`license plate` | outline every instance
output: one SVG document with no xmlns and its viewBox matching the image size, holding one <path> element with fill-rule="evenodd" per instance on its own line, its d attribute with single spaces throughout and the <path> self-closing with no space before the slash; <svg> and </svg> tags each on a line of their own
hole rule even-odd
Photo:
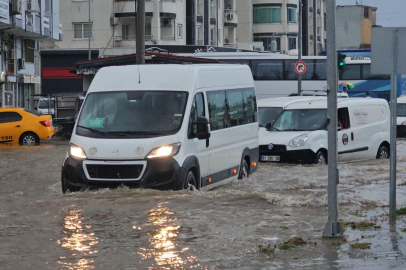
<svg viewBox="0 0 406 270">
<path fill-rule="evenodd" d="M 280 161 L 280 156 L 261 156 L 261 161 Z"/>
</svg>

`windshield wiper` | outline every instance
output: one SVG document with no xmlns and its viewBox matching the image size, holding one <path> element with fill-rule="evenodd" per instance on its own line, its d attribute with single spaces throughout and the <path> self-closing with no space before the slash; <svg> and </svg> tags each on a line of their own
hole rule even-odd
<svg viewBox="0 0 406 270">
<path fill-rule="evenodd" d="M 101 131 L 91 128 L 79 125 L 78 126 L 78 127 L 91 131 L 98 134 L 106 136 L 106 132 Z"/>
</svg>

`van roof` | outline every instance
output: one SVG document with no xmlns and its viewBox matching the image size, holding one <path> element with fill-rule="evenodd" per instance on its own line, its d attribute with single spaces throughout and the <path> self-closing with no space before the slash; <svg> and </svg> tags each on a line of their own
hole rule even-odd
<svg viewBox="0 0 406 270">
<path fill-rule="evenodd" d="M 183 65 L 176 64 L 160 65 L 135 65 L 107 67 L 100 69 L 93 80 L 88 92 L 111 91 L 146 90 L 171 91 L 192 91 L 195 89 L 211 87 L 236 87 L 240 88 L 247 87 L 254 87 L 254 83 L 251 72 L 249 67 L 244 65 L 212 64 L 205 64 Z"/>
<path fill-rule="evenodd" d="M 313 100 L 317 99 L 317 97 L 311 96 L 293 96 L 289 97 L 284 97 L 272 98 L 262 99 L 257 101 L 258 107 L 275 107 L 284 108 L 289 105 L 294 103 L 303 101 L 308 100 Z"/>
<path fill-rule="evenodd" d="M 287 106 L 285 109 L 327 109 L 327 98 L 325 97 L 319 97 L 317 98 L 309 99 L 293 103 Z M 345 99 L 338 99 L 337 103 L 338 107 L 339 108 L 354 105 L 388 105 L 387 101 L 385 99 L 373 98 L 349 98 Z"/>
</svg>

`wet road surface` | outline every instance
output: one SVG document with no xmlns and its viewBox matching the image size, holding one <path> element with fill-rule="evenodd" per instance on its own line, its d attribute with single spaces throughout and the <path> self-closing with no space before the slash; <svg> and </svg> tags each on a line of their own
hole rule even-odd
<svg viewBox="0 0 406 270">
<path fill-rule="evenodd" d="M 62 195 L 60 183 L 60 168 L 66 153 L 68 142 L 56 139 L 36 147 L 0 146 L 0 269 L 197 269 L 403 269 L 406 262 L 406 231 L 406 217 L 399 217 L 396 226 L 388 226 L 389 161 L 377 160 L 340 164 L 339 215 L 344 222 L 372 221 L 376 226 L 365 230 L 353 229 L 347 224 L 344 241 L 321 239 L 327 216 L 327 166 L 288 165 L 284 164 L 260 164 L 258 172 L 245 181 L 236 181 L 212 191 L 202 192 L 179 192 L 121 188 L 117 190 L 90 191 Z M 294 237 L 302 237 L 307 244 L 287 250 L 276 248 L 274 253 L 265 253 L 259 250 L 258 245 L 278 245 Z M 406 141 L 401 139 L 398 143 L 398 185 L 406 181 Z M 397 197 L 398 207 L 406 207 L 406 186 L 398 186 Z M 370 244 L 370 249 L 358 249 L 350 246 L 356 243 Z"/>
</svg>

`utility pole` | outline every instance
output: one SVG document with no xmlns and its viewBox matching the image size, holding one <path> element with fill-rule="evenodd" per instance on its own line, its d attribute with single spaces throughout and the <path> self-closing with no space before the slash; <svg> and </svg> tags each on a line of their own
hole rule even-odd
<svg viewBox="0 0 406 270">
<path fill-rule="evenodd" d="M 299 0 L 299 18 L 298 22 L 299 26 L 298 33 L 298 62 L 301 61 L 302 57 L 302 0 Z M 298 75 L 298 96 L 301 96 L 302 92 L 302 75 Z"/>
<path fill-rule="evenodd" d="M 337 136 L 337 125 L 338 121 L 337 114 L 337 100 L 338 82 L 337 69 L 336 32 L 336 0 L 331 0 L 326 2 L 327 4 L 327 71 L 327 87 L 328 91 L 327 104 L 327 118 L 329 122 L 328 127 L 328 196 L 328 219 L 323 233 L 323 237 L 328 238 L 333 238 L 342 237 L 342 231 L 340 223 L 338 221 L 338 204 L 337 193 L 339 180 L 338 161 Z"/>
<path fill-rule="evenodd" d="M 316 20 L 317 14 L 317 0 L 313 0 L 313 38 L 313 55 L 316 56 L 317 54 L 317 24 Z"/>
<path fill-rule="evenodd" d="M 135 0 L 136 10 L 136 64 L 145 64 L 145 0 L 137 0 L 136 2 Z"/>
<path fill-rule="evenodd" d="M 89 14 L 88 31 L 88 48 L 89 46 L 88 53 L 88 60 L 91 60 L 91 33 L 94 32 L 90 29 L 92 29 L 91 20 L 91 0 L 88 0 L 89 4 Z"/>
</svg>

